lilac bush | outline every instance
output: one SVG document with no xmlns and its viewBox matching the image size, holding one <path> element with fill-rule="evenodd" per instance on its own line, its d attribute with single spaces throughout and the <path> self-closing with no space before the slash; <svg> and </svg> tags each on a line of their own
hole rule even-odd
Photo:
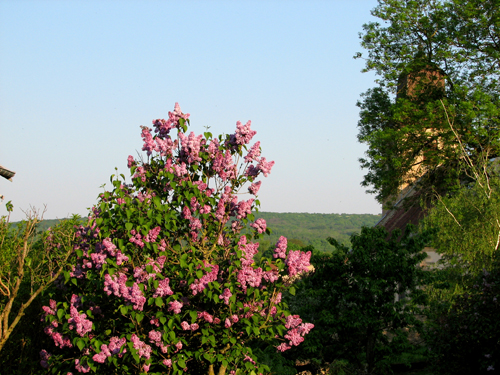
<svg viewBox="0 0 500 375">
<path fill-rule="evenodd" d="M 202 135 L 188 134 L 189 114 L 183 114 L 177 103 L 167 119 L 153 120 L 153 129 L 142 127 L 143 150 L 147 155 L 138 159 L 128 156 L 132 183 L 127 184 L 123 175 L 111 177 L 113 189 L 100 195 L 98 203 L 92 208 L 87 225 L 79 228 L 71 270 L 65 273 L 58 290 L 44 309 L 45 331 L 53 340 L 54 346 L 41 351 L 41 365 L 57 373 L 182 374 L 221 374 L 266 373 L 267 366 L 259 364 L 251 349 L 252 342 L 265 341 L 282 352 L 300 343 L 313 326 L 288 312 L 281 300 L 282 292 L 289 287 L 290 278 L 308 271 L 310 254 L 287 250 L 286 238 L 282 237 L 277 244 L 273 259 L 253 260 L 260 246 L 256 241 L 269 231 L 264 219 L 256 219 L 252 213 L 260 204 L 256 196 L 262 182 L 255 179 L 269 174 L 274 163 L 261 156 L 260 142 L 249 145 L 256 132 L 252 130 L 250 121 L 245 124 L 237 122 L 236 133 L 215 138 L 208 131 Z M 239 198 L 246 192 L 255 197 L 248 199 Z M 177 138 L 171 136 L 171 131 L 177 131 Z"/>
</svg>

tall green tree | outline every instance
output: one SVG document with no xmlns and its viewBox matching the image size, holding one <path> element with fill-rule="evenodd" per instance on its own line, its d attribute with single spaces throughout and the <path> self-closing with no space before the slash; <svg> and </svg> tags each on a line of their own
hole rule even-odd
<svg viewBox="0 0 500 375">
<path fill-rule="evenodd" d="M 428 196 L 449 191 L 457 186 L 457 182 L 467 178 L 462 151 L 476 164 L 500 155 L 500 137 L 498 80 L 500 69 L 500 21 L 498 0 L 379 0 L 379 4 L 371 13 L 382 21 L 365 24 L 360 35 L 362 45 L 367 51 L 366 57 L 360 52 L 354 57 L 366 59 L 365 71 L 375 71 L 378 76 L 377 86 L 368 90 L 357 104 L 361 107 L 358 140 L 368 145 L 366 157 L 360 160 L 362 167 L 368 170 L 362 183 L 381 203 L 397 195 L 401 187 L 417 180 L 421 191 Z M 463 144 L 463 149 L 457 148 L 457 136 Z M 453 118 L 452 124 L 447 118 Z"/>
</svg>

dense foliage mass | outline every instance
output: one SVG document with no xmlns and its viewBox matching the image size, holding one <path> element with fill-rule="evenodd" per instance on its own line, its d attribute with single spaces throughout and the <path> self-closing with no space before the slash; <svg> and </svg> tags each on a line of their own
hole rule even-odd
<svg viewBox="0 0 500 375">
<path fill-rule="evenodd" d="M 300 355 L 309 358 L 316 358 L 324 362 L 345 360 L 360 371 L 365 369 L 367 373 L 389 373 L 388 363 L 409 348 L 408 335 L 408 328 L 416 329 L 420 322 L 417 317 L 425 300 L 421 287 L 427 283 L 429 274 L 418 265 L 427 255 L 421 251 L 429 240 L 429 233 L 415 234 L 410 227 L 399 240 L 397 230 L 387 240 L 387 231 L 381 227 L 364 227 L 360 233 L 351 236 L 351 246 L 348 247 L 331 238 L 329 240 L 338 250 L 332 254 L 314 253 L 311 261 L 315 268 L 315 272 L 302 278 L 296 296 L 290 296 L 290 308 L 306 319 L 314 323 L 316 328 L 306 339 L 300 350 Z"/>
<path fill-rule="evenodd" d="M 261 184 L 257 177 L 269 175 L 273 163 L 261 156 L 260 143 L 249 144 L 255 133 L 248 124 L 238 122 L 235 134 L 214 138 L 209 132 L 202 135 L 186 134 L 189 114 L 183 114 L 177 104 L 167 120 L 153 120 L 155 136 L 150 128 L 141 127 L 147 159 L 138 161 L 129 155 L 128 163 L 132 176 L 131 185 L 112 177 L 113 190 L 103 193 L 89 217 L 88 225 L 79 229 L 73 268 L 61 281 L 61 289 L 44 309 L 45 331 L 53 340 L 53 346 L 41 352 L 42 365 L 54 372 L 141 373 L 194 374 L 263 373 L 267 367 L 258 363 L 250 347 L 254 341 L 265 341 L 281 352 L 301 343 L 314 325 L 302 322 L 298 315 L 290 315 L 281 301 L 282 294 L 292 278 L 308 270 L 310 253 L 287 251 L 287 238 L 280 238 L 271 259 L 265 258 L 258 264 L 253 260 L 259 246 L 256 241 L 267 231 L 265 220 L 253 218 L 252 209 L 260 203 L 254 198 L 239 201 L 237 193 L 257 194 Z M 244 236 L 239 232 L 248 224 L 254 230 Z M 170 137 L 170 132 L 176 130 L 177 138 Z"/>
<path fill-rule="evenodd" d="M 485 271 L 475 279 L 475 284 L 464 293 L 452 296 L 451 307 L 445 306 L 445 309 L 434 309 L 434 313 L 429 316 L 429 326 L 425 338 L 429 348 L 434 369 L 441 374 L 467 374 L 494 373 L 500 364 L 500 322 L 498 318 L 500 311 L 500 274 L 498 264 L 492 273 Z"/>
<path fill-rule="evenodd" d="M 368 170 L 363 182 L 381 203 L 396 196 L 401 187 L 418 179 L 419 188 L 425 195 L 440 194 L 456 187 L 457 182 L 469 179 L 463 168 L 462 150 L 457 147 L 458 142 L 463 145 L 463 149 L 474 164 L 478 165 L 500 154 L 499 94 L 498 81 L 500 70 L 500 22 L 498 1 L 491 0 L 381 0 L 372 13 L 384 23 L 372 22 L 364 25 L 364 32 L 361 36 L 362 46 L 368 50 L 365 71 L 374 71 L 379 75 L 378 86 L 367 91 L 360 102 L 359 141 L 368 144 L 367 158 L 361 159 L 361 166 Z"/>
</svg>

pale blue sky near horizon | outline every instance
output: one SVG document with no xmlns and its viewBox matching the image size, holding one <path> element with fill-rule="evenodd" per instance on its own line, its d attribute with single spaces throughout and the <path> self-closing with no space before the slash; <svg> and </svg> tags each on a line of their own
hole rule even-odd
<svg viewBox="0 0 500 375">
<path fill-rule="evenodd" d="M 10 200 L 15 206 L 11 220 L 21 220 L 30 205 L 40 209 L 46 205 L 45 219 L 62 218 L 74 213 L 85 216 L 115 168 L 128 176 L 127 157 L 142 148 L 139 125 L 151 126 L 152 119 L 166 118 L 176 102 L 191 116 L 191 130 L 199 135 L 208 125 L 213 134 L 234 133 L 236 121 L 252 120 L 252 128 L 258 132 L 253 141 L 261 140 L 262 155 L 275 163 L 270 175 L 264 179 L 259 193 L 260 211 L 285 212 L 380 214 L 381 206 L 360 185 L 365 171 L 360 169 L 358 160 L 367 148 L 357 142 L 358 101 L 362 92 L 375 85 L 373 73 L 360 73 L 365 61 L 351 58 L 361 49 L 358 36 L 363 24 L 374 20 L 369 11 L 377 5 L 377 0 L 200 1 L 34 0 L 0 0 L 0 164 L 16 172 L 13 183 L 0 178 L 0 193 L 6 197 L 0 206 L 0 215 L 6 215 L 5 203 Z"/>
</svg>

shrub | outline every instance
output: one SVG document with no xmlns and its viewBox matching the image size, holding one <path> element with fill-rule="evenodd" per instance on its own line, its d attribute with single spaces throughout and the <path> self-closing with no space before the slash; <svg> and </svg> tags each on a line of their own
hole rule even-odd
<svg viewBox="0 0 500 375">
<path fill-rule="evenodd" d="M 128 374 L 132 373 L 209 374 L 263 373 L 269 368 L 256 362 L 250 346 L 256 341 L 265 341 L 282 351 L 299 344 L 313 326 L 288 312 L 281 300 L 282 292 L 287 289 L 286 278 L 308 270 L 310 254 L 287 250 L 286 238 L 280 238 L 272 259 L 263 257 L 258 264 L 253 258 L 258 252 L 258 239 L 269 232 L 263 219 L 255 220 L 251 210 L 260 204 L 257 199 L 239 200 L 237 194 L 246 191 L 256 196 L 261 184 L 256 178 L 269 175 L 273 163 L 261 156 L 260 142 L 248 146 L 255 133 L 249 122 L 244 125 L 238 122 L 235 134 L 215 138 L 208 131 L 202 135 L 187 134 L 189 120 L 177 104 L 167 120 L 154 120 L 155 136 L 150 128 L 142 127 L 143 149 L 148 154 L 144 161 L 127 157 L 133 183 L 127 184 L 124 176 L 111 178 L 113 190 L 104 192 L 90 214 L 88 225 L 79 229 L 73 270 L 64 274 L 61 292 L 45 307 L 46 333 L 52 337 L 55 347 L 41 352 L 42 364 L 55 372 L 71 371 Z M 252 230 L 244 236 L 240 232 L 248 225 Z M 177 130 L 177 139 L 170 137 L 171 130 Z"/>
</svg>

